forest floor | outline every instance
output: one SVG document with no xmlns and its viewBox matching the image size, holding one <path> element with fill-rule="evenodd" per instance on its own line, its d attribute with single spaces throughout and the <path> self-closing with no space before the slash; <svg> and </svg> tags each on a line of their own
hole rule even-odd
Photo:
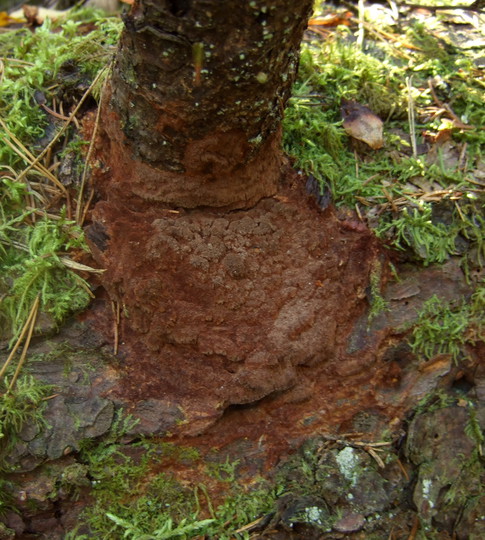
<svg viewBox="0 0 485 540">
<path fill-rule="evenodd" d="M 185 380 L 177 380 L 178 363 L 154 364 L 137 349 L 123 350 L 123 313 L 98 286 L 96 270 L 83 237 L 96 195 L 92 183 L 99 100 L 121 27 L 120 19 L 82 8 L 40 25 L 32 13 L 27 25 L 0 13 L 0 77 L 1 81 L 0 185 L 0 443 L 0 538 L 289 538 L 464 539 L 485 537 L 485 477 L 483 454 L 485 419 L 484 317 L 485 201 L 484 14 L 474 10 L 405 7 L 392 3 L 366 5 L 363 17 L 352 3 L 343 9 L 324 4 L 311 20 L 303 42 L 299 76 L 284 119 L 284 148 L 290 160 L 281 191 L 243 214 L 185 217 L 167 211 L 156 240 L 159 249 L 170 242 L 166 230 L 178 230 L 181 251 L 200 255 L 209 240 L 243 249 L 248 236 L 257 235 L 263 250 L 251 259 L 258 271 L 251 283 L 261 297 L 298 290 L 290 312 L 277 315 L 242 311 L 238 329 L 251 317 L 262 323 L 255 332 L 270 333 L 275 319 L 275 343 L 284 350 L 286 335 L 292 335 L 291 354 L 298 358 L 298 369 L 258 371 L 257 357 L 227 393 L 209 361 L 215 350 L 236 358 L 256 336 L 244 335 L 229 343 L 212 334 L 212 321 L 204 326 L 206 363 Z M 218 259 L 206 254 L 196 284 L 203 289 L 208 276 L 227 280 L 225 304 L 243 296 L 241 285 L 252 270 L 224 253 Z M 170 332 L 171 344 L 187 339 L 182 323 Z M 164 272 L 184 261 L 175 257 L 157 269 Z M 159 390 L 167 379 L 178 402 Z M 312 245 L 310 230 L 320 230 L 321 244 Z M 332 346 L 324 353 L 318 349 L 322 334 Z M 281 283 L 266 277 L 281 267 Z M 127 356 L 138 355 L 138 364 L 126 365 Z M 317 311 L 325 297 L 325 313 Z M 313 362 L 321 353 L 326 363 Z M 178 273 L 169 289 L 176 290 Z"/>
</svg>

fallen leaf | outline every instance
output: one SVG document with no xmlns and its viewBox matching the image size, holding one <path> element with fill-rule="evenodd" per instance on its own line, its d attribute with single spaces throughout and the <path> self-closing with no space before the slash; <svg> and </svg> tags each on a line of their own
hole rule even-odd
<svg viewBox="0 0 485 540">
<path fill-rule="evenodd" d="M 432 144 L 443 143 L 451 139 L 452 134 L 454 129 L 449 128 L 445 128 L 435 132 L 428 130 L 423 130 L 422 134 L 425 140 Z"/>
<path fill-rule="evenodd" d="M 14 17 L 10 16 L 7 12 L 1 10 L 0 15 L 0 27 L 4 27 L 8 26 L 12 24 L 16 24 L 24 22 L 24 20 Z"/>
<path fill-rule="evenodd" d="M 367 107 L 351 100 L 342 99 L 341 111 L 343 120 L 343 127 L 347 134 L 356 139 L 365 143 L 374 150 L 382 148 L 383 144 L 383 121 Z"/>
<path fill-rule="evenodd" d="M 67 13 L 67 11 L 61 11 L 53 9 L 49 9 L 36 6 L 26 5 L 21 6 L 23 8 L 11 13 L 11 18 L 20 19 L 20 22 L 25 22 L 26 18 L 28 25 L 35 27 L 41 25 L 47 17 L 52 20 L 55 20 Z"/>
<path fill-rule="evenodd" d="M 309 28 L 317 26 L 332 27 L 343 25 L 349 26 L 351 24 L 351 20 L 353 16 L 352 12 L 346 11 L 348 12 L 340 13 L 330 14 L 323 17 L 319 17 L 315 18 L 309 20 L 308 24 Z"/>
</svg>

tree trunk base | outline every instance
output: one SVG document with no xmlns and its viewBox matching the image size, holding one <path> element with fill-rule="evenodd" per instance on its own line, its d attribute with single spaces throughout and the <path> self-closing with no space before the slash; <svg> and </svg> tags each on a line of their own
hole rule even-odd
<svg viewBox="0 0 485 540">
<path fill-rule="evenodd" d="M 375 350 L 353 352 L 349 337 L 356 320 L 367 307 L 366 290 L 372 270 L 382 255 L 372 234 L 365 227 L 340 222 L 331 209 L 322 212 L 304 191 L 303 178 L 289 170 L 287 182 L 276 196 L 264 199 L 248 211 L 182 210 L 151 208 L 136 212 L 120 205 L 119 201 L 104 201 L 97 204 L 88 236 L 97 261 L 106 269 L 102 281 L 111 298 L 121 305 L 120 354 L 125 375 L 120 392 L 127 401 L 158 399 L 179 406 L 183 414 L 182 430 L 194 434 L 204 430 L 218 419 L 228 407 L 254 403 L 270 396 L 278 400 L 279 408 L 272 413 L 284 420 L 297 403 L 312 402 L 312 409 L 326 415 L 338 399 L 348 400 L 339 421 L 374 404 L 373 385 L 379 385 L 386 376 L 385 370 L 373 379 L 371 373 L 376 360 Z M 355 389 L 364 386 L 368 389 L 356 398 Z"/>
<path fill-rule="evenodd" d="M 103 123 L 104 137 L 98 156 L 98 163 L 102 166 L 96 177 L 96 186 L 102 197 L 112 200 L 118 199 L 134 210 L 138 211 L 153 207 L 154 203 L 184 208 L 207 207 L 222 208 L 226 210 L 248 208 L 254 205 L 262 198 L 276 194 L 284 166 L 284 157 L 281 151 L 281 128 L 261 143 L 248 144 L 246 133 L 235 129 L 209 133 L 202 139 L 195 139 L 187 144 L 182 164 L 183 172 L 163 170 L 142 161 L 130 153 L 134 142 L 127 143 L 118 114 L 110 107 L 111 93 L 108 84 L 103 101 Z M 167 112 L 157 111 L 158 124 L 173 123 L 168 105 Z"/>
</svg>

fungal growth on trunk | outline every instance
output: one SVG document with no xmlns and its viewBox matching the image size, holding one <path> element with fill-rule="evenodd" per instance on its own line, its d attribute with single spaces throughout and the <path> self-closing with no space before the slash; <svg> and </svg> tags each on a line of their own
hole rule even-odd
<svg viewBox="0 0 485 540">
<path fill-rule="evenodd" d="M 135 414 L 140 403 L 157 404 L 159 423 L 153 432 L 201 433 L 223 416 L 229 407 L 275 399 L 274 421 L 295 415 L 295 424 L 304 411 L 285 408 L 296 403 L 333 399 L 331 371 L 347 370 L 360 381 L 368 379 L 369 362 L 348 352 L 347 339 L 352 323 L 365 307 L 365 289 L 377 253 L 375 240 L 367 230 L 343 230 L 331 209 L 323 211 L 305 194 L 305 179 L 290 168 L 281 148 L 281 120 L 297 70 L 299 45 L 312 5 L 312 0 L 253 0 L 245 2 L 223 2 L 219 0 L 166 1 L 136 0 L 125 20 L 125 28 L 102 106 L 103 132 L 97 152 L 95 182 L 99 194 L 87 235 L 97 262 L 105 271 L 100 279 L 120 317 L 114 332 L 123 379 L 117 395 L 128 402 L 127 410 Z"/>
</svg>

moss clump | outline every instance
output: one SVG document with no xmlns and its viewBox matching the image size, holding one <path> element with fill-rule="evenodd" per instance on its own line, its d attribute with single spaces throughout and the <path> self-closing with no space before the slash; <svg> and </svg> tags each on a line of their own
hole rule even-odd
<svg viewBox="0 0 485 540">
<path fill-rule="evenodd" d="M 444 302 L 435 295 L 424 304 L 412 333 L 411 344 L 413 350 L 421 359 L 428 360 L 438 354 L 449 354 L 455 362 L 465 354 L 465 345 L 474 345 L 477 341 L 485 339 L 485 324 L 482 316 L 485 311 L 485 288 L 482 283 L 476 290 L 469 301 L 464 300 L 456 306 Z"/>
<path fill-rule="evenodd" d="M 11 132 L 26 145 L 35 147 L 39 138 L 44 136 L 48 121 L 47 117 L 42 108 L 37 105 L 36 92 L 44 94 L 47 100 L 55 95 L 54 90 L 59 92 L 59 85 L 68 84 L 68 80 L 58 78 L 61 67 L 67 63 L 74 62 L 88 79 L 93 79 L 97 72 L 108 63 L 121 28 L 121 22 L 116 19 L 108 19 L 99 12 L 84 10 L 78 12 L 70 12 L 64 22 L 53 23 L 48 19 L 32 33 L 28 28 L 0 34 L 0 52 L 5 64 L 2 83 L 2 93 L 0 99 L 0 115 Z M 14 168 L 21 162 L 21 158 L 7 145 L 0 145 L 0 163 Z M 95 24 L 97 28 L 85 36 L 80 31 L 81 22 Z"/>
<path fill-rule="evenodd" d="M 475 167 L 479 167 L 483 149 L 485 116 L 482 104 L 483 84 L 474 74 L 473 53 L 456 49 L 441 40 L 418 23 L 411 23 L 408 35 L 400 37 L 416 49 L 408 48 L 405 53 L 388 43 L 377 43 L 368 38 L 362 50 L 356 45 L 348 29 L 339 29 L 323 41 L 311 40 L 303 43 L 299 76 L 285 118 L 284 144 L 286 151 L 296 159 L 296 165 L 330 189 L 334 204 L 358 208 L 361 215 L 391 245 L 412 254 L 415 260 L 424 264 L 439 263 L 452 255 L 463 255 L 464 265 L 468 264 L 469 254 L 482 266 L 485 228 L 482 216 L 485 202 L 479 188 L 480 180 L 475 179 Z M 384 148 L 378 151 L 364 151 L 353 148 L 342 126 L 340 107 L 343 98 L 354 100 L 369 107 L 385 121 Z M 412 156 L 410 136 L 415 137 L 417 145 L 425 146 L 427 137 L 445 134 L 452 139 L 448 146 L 434 143 L 433 152 Z M 455 121 L 432 114 L 437 100 L 452 104 Z M 455 207 L 446 223 L 435 217 L 435 208 L 443 201 Z M 467 159 L 464 167 L 458 158 L 447 161 L 445 153 L 458 146 L 466 151 Z M 407 110 L 411 107 L 416 111 L 416 126 L 408 126 Z M 464 237 L 468 243 L 465 250 L 459 247 Z M 462 128 L 456 119 L 469 125 Z M 406 79 L 412 89 L 410 99 Z"/>
<path fill-rule="evenodd" d="M 3 299 L 0 305 L 0 317 L 5 332 L 10 325 L 10 334 L 15 338 L 19 333 L 35 298 L 40 294 L 41 304 L 44 311 L 51 314 L 56 321 L 60 322 L 67 313 L 84 308 L 90 300 L 89 290 L 85 281 L 78 275 L 66 267 L 62 257 L 67 255 L 71 249 L 85 249 L 82 231 L 72 223 L 62 217 L 56 221 L 44 218 L 28 226 L 18 226 L 20 220 L 11 220 L 0 226 L 0 260 L 2 271 L 0 279 L 0 288 L 3 292 Z"/>
<path fill-rule="evenodd" d="M 244 534 L 235 536 L 234 531 L 272 510 L 275 502 L 275 493 L 270 487 L 261 483 L 247 490 L 234 480 L 237 463 L 226 460 L 223 464 L 211 464 L 207 471 L 207 481 L 222 484 L 227 495 L 223 503 L 216 508 L 212 504 L 206 487 L 199 483 L 181 482 L 170 470 L 174 462 L 186 463 L 190 460 L 194 467 L 200 470 L 206 467 L 195 449 L 181 447 L 168 443 L 147 440 L 125 447 L 115 441 L 126 428 L 120 427 L 103 442 L 97 444 L 89 443 L 81 450 L 81 459 L 92 484 L 91 494 L 95 502 L 83 512 L 82 522 L 88 524 L 91 533 L 102 539 L 133 538 L 189 538 L 197 534 L 228 540 L 235 537 L 245 538 Z M 69 532 L 66 538 L 89 538 L 74 531 Z"/>
<path fill-rule="evenodd" d="M 0 137 L 0 286 L 0 339 L 17 337 L 36 296 L 40 294 L 42 312 L 49 313 L 57 323 L 71 312 L 85 307 L 91 298 L 88 284 L 66 264 L 66 257 L 73 250 L 87 250 L 81 231 L 69 218 L 72 213 L 71 202 L 66 190 L 50 170 L 56 170 L 62 159 L 62 149 L 67 147 L 72 151 L 74 143 L 69 144 L 74 134 L 74 129 L 70 127 L 39 165 L 28 169 L 33 160 L 54 137 L 63 123 L 45 111 L 43 104 L 52 109 L 56 107 L 55 103 L 63 102 L 66 112 L 76 104 L 73 100 L 80 90 L 84 92 L 96 74 L 108 64 L 121 27 L 120 20 L 103 18 L 99 12 L 84 10 L 70 12 L 64 21 L 53 23 L 48 20 L 33 32 L 27 28 L 0 34 L 0 54 L 4 65 L 0 103 L 3 133 Z M 89 23 L 95 28 L 87 35 L 82 33 L 82 23 Z M 75 73 L 64 68 L 69 65 L 76 65 Z M 82 153 L 78 150 L 78 163 Z"/>
</svg>

